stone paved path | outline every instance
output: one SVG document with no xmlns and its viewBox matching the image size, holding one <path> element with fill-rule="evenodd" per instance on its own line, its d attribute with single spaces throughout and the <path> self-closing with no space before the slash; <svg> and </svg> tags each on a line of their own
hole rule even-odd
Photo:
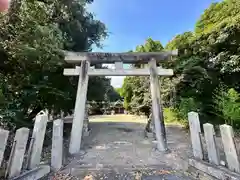
<svg viewBox="0 0 240 180">
<path fill-rule="evenodd" d="M 124 116 L 106 116 L 90 119 L 90 127 L 92 131 L 90 135 L 83 144 L 83 152 L 70 159 L 70 164 L 65 168 L 63 172 L 68 173 L 83 180 L 88 175 L 90 175 L 96 179 L 113 179 L 117 180 L 119 179 L 123 180 L 138 179 L 135 177 L 139 176 L 139 179 L 147 180 L 152 179 L 167 179 L 172 180 L 191 179 L 182 173 L 187 169 L 187 158 L 190 152 L 188 134 L 179 126 L 167 126 L 167 135 L 170 152 L 168 153 L 161 153 L 156 150 L 154 140 L 144 137 L 144 128 L 147 120 L 131 116 Z"/>
</svg>

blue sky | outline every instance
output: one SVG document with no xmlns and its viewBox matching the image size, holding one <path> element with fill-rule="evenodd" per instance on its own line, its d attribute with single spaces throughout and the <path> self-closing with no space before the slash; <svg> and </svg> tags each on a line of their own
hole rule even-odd
<svg viewBox="0 0 240 180">
<path fill-rule="evenodd" d="M 115 52 L 122 52 L 132 50 L 138 45 L 143 44 L 146 39 L 150 37 L 155 40 L 160 40 L 163 45 L 164 45 L 176 35 L 184 32 L 193 30 L 196 22 L 205 9 L 213 2 L 216 2 L 220 0 L 95 0 L 93 4 L 89 6 L 90 11 L 94 13 L 98 19 L 105 23 L 110 33 L 108 38 L 103 43 L 103 49 L 94 49 L 94 51 Z M 112 86 L 119 87 L 122 85 L 123 77 L 114 77 L 112 80 Z"/>
</svg>

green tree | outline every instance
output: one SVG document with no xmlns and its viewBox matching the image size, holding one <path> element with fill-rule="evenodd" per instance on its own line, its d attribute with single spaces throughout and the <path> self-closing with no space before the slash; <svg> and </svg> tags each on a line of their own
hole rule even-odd
<svg viewBox="0 0 240 180">
<path fill-rule="evenodd" d="M 126 77 L 124 80 L 123 86 L 121 90 L 122 91 L 122 95 L 124 98 L 124 107 L 130 111 L 134 112 L 135 113 L 143 113 L 149 116 L 151 108 L 151 103 L 150 86 L 149 77 Z M 160 41 L 154 41 L 153 39 L 149 38 L 148 38 L 145 43 L 145 44 L 137 46 L 135 52 L 158 52 L 164 49 Z M 136 68 L 142 68 L 145 66 L 141 64 L 137 64 L 133 66 Z"/>
<path fill-rule="evenodd" d="M 215 97 L 212 92 L 221 84 L 226 85 L 229 89 L 234 88 L 239 94 L 240 90 L 240 56 L 239 52 L 240 48 L 240 1 L 236 0 L 227 0 L 213 4 L 207 8 L 196 24 L 194 32 L 186 32 L 175 37 L 164 48 L 168 50 L 179 49 L 179 55 L 175 60 L 161 65 L 164 67 L 174 69 L 174 76 L 170 78 L 160 78 L 162 101 L 165 107 L 174 106 L 181 117 L 186 118 L 187 112 L 196 109 L 205 120 L 214 123 L 218 119 L 214 112 L 213 104 Z M 127 107 L 135 107 L 135 111 L 143 111 L 143 107 L 149 107 L 151 103 L 148 85 L 148 78 L 128 77 L 124 83 L 123 89 L 125 101 Z M 154 45 L 153 40 L 149 39 L 147 43 L 143 45 L 137 46 L 136 51 L 145 52 L 157 51 L 162 50 L 161 45 Z M 135 66 L 140 68 L 140 65 Z"/>
<path fill-rule="evenodd" d="M 237 0 L 224 0 L 224 1 L 216 3 L 211 4 L 211 6 L 205 10 L 200 19 L 197 21 L 195 31 L 198 34 L 204 34 L 209 32 L 213 29 L 220 24 L 225 21 L 231 21 L 231 18 L 234 18 L 240 14 L 240 2 Z"/>
<path fill-rule="evenodd" d="M 73 109 L 76 95 L 77 77 L 70 78 L 63 76 L 63 68 L 70 66 L 64 63 L 64 57 L 60 50 L 83 51 L 90 51 L 93 44 L 94 45 L 100 46 L 100 41 L 107 36 L 105 25 L 99 21 L 94 19 L 94 16 L 86 11 L 86 4 L 93 1 L 59 1 L 55 0 L 51 1 L 35 1 L 23 0 L 21 1 L 13 0 L 8 14 L 2 14 L 0 21 L 0 68 L 2 99 L 4 99 L 1 104 L 0 110 L 4 120 L 8 125 L 15 126 L 27 126 L 32 124 L 32 120 L 38 112 L 44 109 L 52 110 L 58 114 L 60 111 L 69 112 Z M 108 86 L 107 79 L 95 77 L 89 79 L 89 91 L 88 95 L 89 99 L 102 99 Z M 99 97 L 90 91 L 98 81 Z"/>
<path fill-rule="evenodd" d="M 239 93 L 232 88 L 227 90 L 223 88 L 218 88 L 214 94 L 214 107 L 216 115 L 220 117 L 225 120 L 225 123 L 234 126 L 239 126 L 240 118 L 240 93 Z"/>
<path fill-rule="evenodd" d="M 212 4 L 204 13 L 196 24 L 195 32 L 187 32 L 181 35 L 176 36 L 172 41 L 167 44 L 166 49 L 172 49 L 176 48 L 180 51 L 178 58 L 171 65 L 175 72 L 174 79 L 179 79 L 176 84 L 177 106 L 181 112 L 181 103 L 183 98 L 193 98 L 196 104 L 204 104 L 201 109 L 201 115 L 206 117 L 200 119 L 207 119 L 213 122 L 216 118 L 212 112 L 214 111 L 212 104 L 215 98 L 212 92 L 222 83 L 229 87 L 229 88 L 234 87 L 234 89 L 238 91 L 240 90 L 239 86 L 240 82 L 238 78 L 240 74 L 239 54 L 240 40 L 239 42 L 240 32 L 240 28 L 239 24 L 240 20 L 239 13 L 240 1 L 228 0 Z"/>
</svg>

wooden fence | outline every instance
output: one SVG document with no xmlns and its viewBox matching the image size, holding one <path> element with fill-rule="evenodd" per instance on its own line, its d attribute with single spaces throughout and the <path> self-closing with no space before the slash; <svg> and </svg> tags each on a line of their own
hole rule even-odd
<svg viewBox="0 0 240 180">
<path fill-rule="evenodd" d="M 31 136 L 29 138 L 30 130 L 24 127 L 17 130 L 15 134 L 14 140 L 11 149 L 11 151 L 7 166 L 5 169 L 5 178 L 14 179 L 38 179 L 50 172 L 50 169 L 58 170 L 62 167 L 63 155 L 63 127 L 64 123 L 62 119 L 58 119 L 53 121 L 52 141 L 51 160 L 51 164 L 45 164 L 41 163 L 41 157 L 48 119 L 48 115 L 44 114 L 36 115 L 34 127 Z M 4 154 L 6 147 L 9 134 L 9 131 L 0 129 L 0 166 L 4 158 Z M 27 143 L 29 139 L 30 138 L 30 142 L 31 143 Z"/>
<path fill-rule="evenodd" d="M 201 132 L 199 117 L 198 113 L 194 112 L 190 112 L 188 115 L 189 125 L 190 129 L 192 146 L 193 154 L 194 158 L 198 160 L 202 160 L 210 164 L 214 167 L 219 167 L 221 171 L 215 171 L 215 175 L 220 179 L 224 179 L 226 176 L 223 167 L 228 170 L 235 173 L 240 173 L 240 166 L 239 161 L 238 154 L 235 142 L 234 134 L 232 126 L 226 125 L 220 125 L 220 133 L 221 137 L 219 138 L 221 145 L 222 143 L 223 148 L 219 148 L 219 144 L 217 144 L 215 131 L 213 125 L 209 123 L 203 124 L 203 135 Z M 211 165 L 207 168 L 205 168 L 207 172 L 211 169 Z M 203 149 L 207 149 L 207 157 L 203 156 L 206 154 Z M 207 148 L 203 148 L 203 142 L 205 140 L 204 144 Z M 203 165 L 198 169 L 204 169 Z M 224 154 L 224 156 L 220 156 L 220 154 Z M 192 161 L 190 164 L 194 164 Z M 228 179 L 234 179 L 233 177 Z"/>
</svg>

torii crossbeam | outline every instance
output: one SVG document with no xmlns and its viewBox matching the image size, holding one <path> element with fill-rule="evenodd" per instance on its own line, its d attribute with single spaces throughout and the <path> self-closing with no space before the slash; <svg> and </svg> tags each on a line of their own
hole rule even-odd
<svg viewBox="0 0 240 180">
<path fill-rule="evenodd" d="M 75 105 L 70 142 L 69 151 L 70 154 L 74 154 L 79 152 L 81 143 L 82 132 L 85 110 L 86 99 L 88 83 L 89 76 L 150 76 L 150 85 L 152 100 L 152 106 L 154 122 L 155 122 L 157 143 L 157 149 L 160 151 L 167 151 L 167 144 L 166 135 L 160 96 L 160 88 L 158 78 L 158 76 L 173 76 L 173 69 L 165 69 L 156 66 L 160 62 L 169 60 L 172 56 L 176 56 L 178 54 L 178 50 L 173 51 L 153 52 L 149 53 L 107 53 L 85 52 L 81 53 L 71 52 L 64 51 L 65 55 L 65 61 L 72 64 L 76 65 L 76 67 L 71 69 L 64 69 L 64 75 L 69 76 L 79 76 L 77 95 Z M 148 68 L 138 69 L 124 69 L 122 64 L 148 64 Z M 98 64 L 115 64 L 115 69 L 96 69 L 89 66 Z"/>
</svg>

